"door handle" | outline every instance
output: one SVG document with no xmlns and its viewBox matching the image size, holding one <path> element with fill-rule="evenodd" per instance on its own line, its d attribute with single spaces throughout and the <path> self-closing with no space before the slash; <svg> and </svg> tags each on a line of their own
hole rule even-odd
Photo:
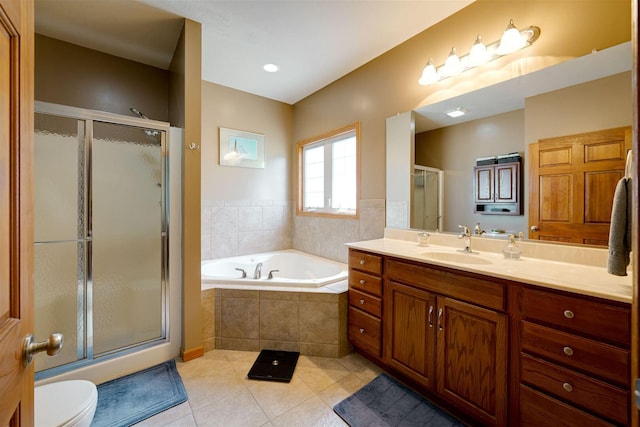
<svg viewBox="0 0 640 427">
<path fill-rule="evenodd" d="M 539 231 L 539 229 L 536 225 L 532 225 L 534 226 L 531 226 L 530 230 L 533 232 L 535 232 Z"/>
<path fill-rule="evenodd" d="M 31 363 L 34 355 L 45 350 L 49 356 L 57 355 L 63 347 L 63 334 L 59 333 L 54 333 L 49 336 L 48 341 L 34 342 L 34 337 L 30 334 L 26 336 L 23 342 L 23 355 L 22 353 L 23 366 L 26 367 Z"/>
</svg>

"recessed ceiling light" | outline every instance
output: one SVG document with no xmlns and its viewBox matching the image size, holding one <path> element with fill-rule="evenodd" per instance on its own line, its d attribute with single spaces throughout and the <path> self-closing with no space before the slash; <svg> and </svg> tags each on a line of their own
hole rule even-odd
<svg viewBox="0 0 640 427">
<path fill-rule="evenodd" d="M 276 72 L 280 69 L 279 68 L 277 65 L 273 64 L 267 64 L 263 66 L 263 69 L 268 72 Z"/>
<path fill-rule="evenodd" d="M 467 113 L 467 110 L 459 107 L 460 108 L 458 108 L 445 112 L 446 115 L 452 118 L 454 118 L 462 116 Z"/>
</svg>

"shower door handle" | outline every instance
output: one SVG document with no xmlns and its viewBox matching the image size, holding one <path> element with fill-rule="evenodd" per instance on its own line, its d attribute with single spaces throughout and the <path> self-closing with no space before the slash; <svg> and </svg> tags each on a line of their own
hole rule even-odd
<svg viewBox="0 0 640 427">
<path fill-rule="evenodd" d="M 34 355 L 45 350 L 49 356 L 57 355 L 61 350 L 63 346 L 63 334 L 59 333 L 54 333 L 49 336 L 48 341 L 38 342 L 34 342 L 34 337 L 30 334 L 26 336 L 23 342 L 23 351 L 22 358 L 24 367 L 27 367 L 31 362 Z"/>
</svg>

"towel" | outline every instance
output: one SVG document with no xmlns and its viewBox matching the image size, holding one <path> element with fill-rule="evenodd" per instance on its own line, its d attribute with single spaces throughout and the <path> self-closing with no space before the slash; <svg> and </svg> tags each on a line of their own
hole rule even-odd
<svg viewBox="0 0 640 427">
<path fill-rule="evenodd" d="M 618 183 L 615 190 L 612 207 L 609 237 L 609 253 L 607 267 L 608 273 L 619 276 L 627 276 L 626 268 L 630 261 L 631 242 L 632 236 L 631 228 L 632 218 L 632 185 L 630 178 L 622 178 Z"/>
</svg>

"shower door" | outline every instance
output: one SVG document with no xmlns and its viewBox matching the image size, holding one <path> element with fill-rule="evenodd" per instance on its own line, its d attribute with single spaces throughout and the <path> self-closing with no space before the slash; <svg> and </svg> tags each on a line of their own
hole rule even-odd
<svg viewBox="0 0 640 427">
<path fill-rule="evenodd" d="M 159 122 L 147 122 L 140 119 L 46 104 L 37 103 L 35 120 L 35 326 L 36 336 L 46 335 L 53 330 L 64 334 L 64 348 L 56 358 L 35 357 L 36 378 L 42 378 L 121 354 L 165 342 L 168 322 L 166 317 L 167 255 L 166 135 L 168 128 Z"/>
</svg>

